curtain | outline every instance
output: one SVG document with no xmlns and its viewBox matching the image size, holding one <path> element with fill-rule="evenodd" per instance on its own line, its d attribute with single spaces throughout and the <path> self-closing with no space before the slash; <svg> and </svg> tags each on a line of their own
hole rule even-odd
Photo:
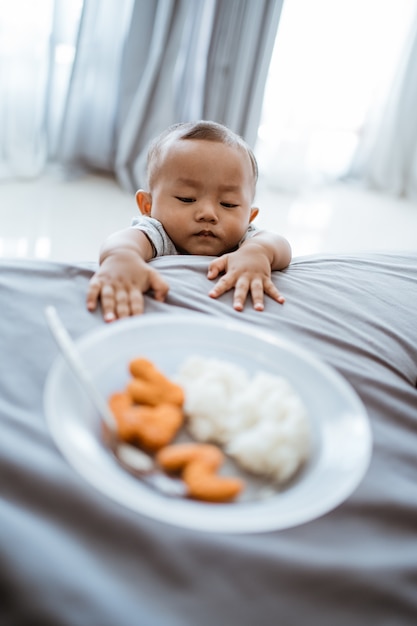
<svg viewBox="0 0 417 626">
<path fill-rule="evenodd" d="M 135 3 L 122 69 L 123 82 L 120 109 L 124 113 L 119 117 L 115 159 L 115 170 L 123 188 L 134 189 L 143 183 L 147 145 L 154 136 L 172 123 L 204 118 L 224 123 L 254 145 L 258 128 L 266 79 L 282 6 L 282 0 L 160 0 L 152 3 L 144 0 Z M 143 33 L 147 39 L 145 43 L 141 38 Z"/>
<path fill-rule="evenodd" d="M 312 0 L 289 0 L 284 3 L 275 47 L 270 66 L 256 148 L 256 152 L 263 181 L 271 188 L 291 193 L 302 193 L 321 186 L 363 177 L 371 184 L 382 189 L 403 189 L 402 193 L 410 194 L 416 167 L 415 151 L 417 128 L 417 25 L 412 26 L 417 9 L 417 0 Z M 411 39 L 406 41 L 411 29 Z"/>
<path fill-rule="evenodd" d="M 364 133 L 352 165 L 352 173 L 356 178 L 360 178 L 372 188 L 396 196 L 405 197 L 413 201 L 417 200 L 417 11 L 411 24 L 409 33 L 406 39 L 402 56 L 383 106 L 372 109 L 364 128 Z"/>
<path fill-rule="evenodd" d="M 15 178 L 32 178 L 41 174 L 48 160 L 56 154 L 64 109 L 68 93 L 75 54 L 75 48 L 82 6 L 82 0 L 13 0 L 0 0 L 0 180 Z"/>
<path fill-rule="evenodd" d="M 0 1 L 0 173 L 4 176 L 37 176 L 50 160 L 61 163 L 70 168 L 94 169 L 115 174 L 121 185 L 129 191 L 144 185 L 145 157 L 149 140 L 172 123 L 203 118 L 225 123 L 242 136 L 253 146 L 257 135 L 267 74 L 279 21 L 283 0 L 105 0 L 37 0 L 36 4 L 28 0 Z M 3 37 L 12 32 L 5 44 Z"/>
<path fill-rule="evenodd" d="M 22 176 L 36 175 L 42 170 L 48 150 L 45 123 L 45 113 L 47 106 L 47 94 L 50 86 L 49 77 L 49 35 L 53 20 L 52 3 L 45 0 L 40 0 L 38 13 L 32 12 L 32 19 L 28 19 L 27 10 L 29 3 L 21 0 L 11 6 L 4 0 L 0 0 L 0 177 L 4 179 L 15 175 Z"/>
</svg>

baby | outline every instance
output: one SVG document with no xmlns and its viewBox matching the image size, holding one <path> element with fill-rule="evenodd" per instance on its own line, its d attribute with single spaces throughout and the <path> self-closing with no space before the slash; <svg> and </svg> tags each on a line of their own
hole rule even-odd
<svg viewBox="0 0 417 626">
<path fill-rule="evenodd" d="M 144 312 L 144 293 L 152 291 L 155 300 L 164 301 L 170 286 L 148 261 L 161 255 L 201 255 L 215 258 L 209 261 L 207 277 L 211 280 L 221 276 L 208 295 L 214 299 L 234 288 L 233 308 L 241 312 L 249 293 L 256 311 L 264 310 L 264 293 L 280 303 L 285 301 L 271 280 L 271 271 L 285 269 L 291 261 L 291 249 L 287 240 L 277 234 L 257 229 L 252 223 L 260 209 L 253 207 L 258 171 L 255 156 L 243 139 L 221 124 L 209 121 L 175 124 L 157 137 L 150 146 L 147 163 L 147 190 L 139 189 L 136 194 L 136 200 L 142 216 L 133 221 L 132 226 L 113 234 L 103 243 L 100 253 L 100 267 L 90 281 L 87 296 L 87 309 L 94 312 L 100 299 L 105 322 Z"/>
</svg>

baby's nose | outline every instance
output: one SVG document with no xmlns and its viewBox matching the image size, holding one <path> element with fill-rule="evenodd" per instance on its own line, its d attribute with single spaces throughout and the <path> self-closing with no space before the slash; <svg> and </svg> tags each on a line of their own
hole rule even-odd
<svg viewBox="0 0 417 626">
<path fill-rule="evenodd" d="M 216 207 L 214 203 L 210 201 L 200 201 L 198 205 L 196 213 L 196 217 L 197 221 L 206 221 L 212 223 L 217 223 L 218 219 Z"/>
</svg>

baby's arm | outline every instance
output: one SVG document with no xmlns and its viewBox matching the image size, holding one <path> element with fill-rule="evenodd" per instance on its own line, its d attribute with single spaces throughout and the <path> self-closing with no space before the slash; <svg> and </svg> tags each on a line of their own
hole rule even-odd
<svg viewBox="0 0 417 626">
<path fill-rule="evenodd" d="M 104 242 L 100 251 L 100 267 L 90 280 L 87 296 L 87 307 L 89 311 L 95 311 L 100 298 L 104 320 L 109 322 L 119 318 L 142 313 L 144 309 L 144 293 L 151 289 L 156 300 L 164 301 L 168 290 L 168 285 L 158 272 L 146 262 L 152 258 L 152 246 L 144 233 L 134 228 L 127 228 L 113 234 Z"/>
<path fill-rule="evenodd" d="M 208 279 L 215 279 L 221 272 L 225 273 L 209 293 L 211 297 L 216 298 L 234 287 L 233 307 L 238 311 L 242 311 L 248 294 L 251 294 L 254 308 L 260 311 L 264 309 L 264 293 L 280 303 L 284 303 L 284 299 L 271 280 L 271 271 L 285 269 L 291 261 L 291 247 L 286 239 L 277 234 L 265 231 L 261 231 L 243 242 L 239 249 L 234 252 L 225 254 L 210 263 L 208 273 Z"/>
</svg>

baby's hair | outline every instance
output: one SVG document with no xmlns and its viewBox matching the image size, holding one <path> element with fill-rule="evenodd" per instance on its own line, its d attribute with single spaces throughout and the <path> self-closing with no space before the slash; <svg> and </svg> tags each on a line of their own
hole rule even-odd
<svg viewBox="0 0 417 626">
<path fill-rule="evenodd" d="M 175 124 L 169 127 L 154 139 L 151 143 L 148 151 L 147 160 L 147 175 L 149 188 L 151 188 L 153 180 L 158 168 L 159 156 L 166 141 L 171 137 L 175 136 L 176 139 L 189 140 L 196 139 L 224 143 L 222 144 L 241 148 L 248 154 L 252 168 L 255 187 L 258 177 L 258 167 L 255 155 L 250 147 L 243 138 L 225 126 L 217 122 L 201 120 L 196 122 L 187 122 Z"/>
</svg>

